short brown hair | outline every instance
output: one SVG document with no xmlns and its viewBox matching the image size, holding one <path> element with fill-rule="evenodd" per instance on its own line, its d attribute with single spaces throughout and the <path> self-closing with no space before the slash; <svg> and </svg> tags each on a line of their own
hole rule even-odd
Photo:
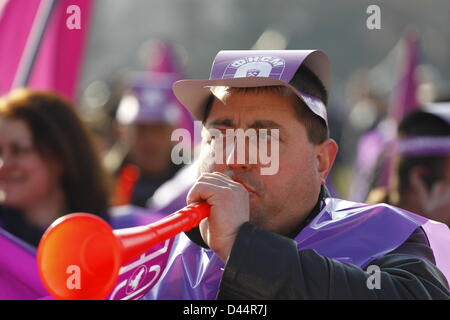
<svg viewBox="0 0 450 320">
<path fill-rule="evenodd" d="M 107 218 L 106 214 L 109 204 L 109 184 L 90 133 L 81 120 L 72 104 L 54 93 L 34 91 L 27 89 L 18 89 L 0 99 L 0 118 L 7 119 L 21 120 L 25 122 L 31 132 L 34 146 L 41 157 L 53 159 L 59 163 L 63 169 L 60 184 L 65 195 L 66 205 L 69 212 L 87 212 Z"/>
</svg>

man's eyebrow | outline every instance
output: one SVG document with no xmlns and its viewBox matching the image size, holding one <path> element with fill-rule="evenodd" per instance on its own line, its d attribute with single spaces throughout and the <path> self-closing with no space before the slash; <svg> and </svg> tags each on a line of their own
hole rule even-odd
<svg viewBox="0 0 450 320">
<path fill-rule="evenodd" d="M 250 125 L 249 128 L 260 129 L 284 129 L 284 127 L 280 124 L 272 120 L 257 120 Z"/>
<path fill-rule="evenodd" d="M 259 129 L 284 129 L 284 127 L 280 124 L 272 120 L 257 120 L 252 123 L 252 124 L 248 126 L 248 128 Z M 228 118 L 221 118 L 214 120 L 206 124 L 206 127 L 231 127 L 229 128 L 235 127 L 234 121 L 232 119 Z"/>
<path fill-rule="evenodd" d="M 232 119 L 228 118 L 220 118 L 207 123 L 206 122 L 206 127 L 216 127 L 220 126 L 227 127 L 234 127 L 234 123 Z"/>
</svg>

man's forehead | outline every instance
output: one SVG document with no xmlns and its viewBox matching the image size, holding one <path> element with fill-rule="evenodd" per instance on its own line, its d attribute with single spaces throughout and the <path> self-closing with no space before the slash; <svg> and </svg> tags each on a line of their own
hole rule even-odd
<svg viewBox="0 0 450 320">
<path fill-rule="evenodd" d="M 282 129 L 290 125 L 288 124 L 296 119 L 294 107 L 292 101 L 286 97 L 275 94 L 263 94 L 251 92 L 239 93 L 232 93 L 226 98 L 221 100 L 215 98 L 205 122 L 206 127 L 222 126 L 225 127 L 241 127 L 266 129 Z"/>
</svg>

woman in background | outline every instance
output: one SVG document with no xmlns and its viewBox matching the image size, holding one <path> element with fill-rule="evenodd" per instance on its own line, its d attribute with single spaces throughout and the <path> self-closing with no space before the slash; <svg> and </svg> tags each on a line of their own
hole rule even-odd
<svg viewBox="0 0 450 320">
<path fill-rule="evenodd" d="M 36 247 L 44 231 L 57 218 L 72 212 L 86 212 L 95 214 L 107 220 L 107 212 L 109 204 L 109 185 L 91 136 L 71 104 L 55 94 L 21 89 L 12 92 L 0 99 L 0 226 Z"/>
</svg>

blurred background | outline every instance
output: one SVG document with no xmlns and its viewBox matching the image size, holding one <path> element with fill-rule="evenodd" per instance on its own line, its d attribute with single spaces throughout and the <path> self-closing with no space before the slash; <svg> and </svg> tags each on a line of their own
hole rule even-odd
<svg viewBox="0 0 450 320">
<path fill-rule="evenodd" d="M 172 141 L 171 135 L 177 128 L 191 133 L 191 139 L 182 140 L 184 156 L 198 151 L 198 132 L 188 112 L 176 99 L 171 88 L 174 81 L 181 79 L 207 79 L 215 56 L 220 50 L 321 49 L 327 53 L 332 66 L 332 79 L 327 108 L 331 135 L 339 144 L 338 156 L 326 184 L 331 196 L 369 204 L 386 203 L 450 225 L 450 0 L 76 0 L 0 0 L 0 249 L 0 299 L 35 299 L 47 295 L 38 278 L 34 253 L 46 229 L 57 219 L 69 213 L 85 212 L 97 215 L 116 229 L 144 225 L 155 221 L 186 206 L 187 193 L 198 177 L 197 163 L 176 163 L 172 154 L 181 141 Z M 132 282 L 135 291 L 144 269 L 140 269 Z M 24 261 L 23 248 L 32 254 Z"/>
<path fill-rule="evenodd" d="M 69 5 L 78 4 L 81 9 L 81 28 L 64 32 L 78 33 L 78 45 L 66 50 L 67 42 L 55 40 L 51 49 L 66 57 L 66 61 L 53 68 L 60 73 L 71 66 L 73 85 L 60 90 L 54 85 L 36 80 L 39 76 L 32 74 L 51 69 L 39 69 L 39 56 L 36 70 L 31 73 L 30 87 L 54 89 L 65 95 L 79 107 L 84 118 L 97 136 L 100 147 L 105 157 L 118 139 L 116 112 L 124 95 L 130 87 L 130 73 L 149 71 L 176 73 L 181 78 L 204 79 L 208 77 L 212 61 L 220 49 L 322 49 L 328 54 L 333 72 L 329 108 L 331 135 L 340 145 L 339 155 L 330 182 L 338 196 L 355 200 L 364 200 L 370 187 L 351 186 L 355 179 L 358 141 L 366 133 L 377 128 L 383 122 L 383 132 L 396 131 L 387 119 L 392 119 L 414 105 L 447 99 L 450 95 L 450 1 L 391 0 L 387 1 L 344 0 L 330 2 L 323 0 L 288 0 L 280 1 L 258 0 L 137 0 L 125 1 L 119 0 L 65 1 L 58 1 L 48 19 L 60 14 L 59 26 L 51 21 L 46 28 L 67 29 L 64 24 L 70 15 L 66 10 Z M 16 19 L 24 22 L 35 14 L 41 0 L 0 0 L 1 26 L 0 68 L 18 69 L 6 56 L 11 53 L 7 44 L 5 13 L 13 4 L 23 2 Z M 380 29 L 369 29 L 367 23 L 373 13 L 367 12 L 369 5 L 377 5 L 380 10 Z M 0 85 L 0 94 L 5 94 L 13 87 L 12 80 L 8 83 L 4 80 Z M 15 27 L 8 31 L 24 32 L 17 21 Z M 54 54 L 51 61 L 62 58 Z"/>
</svg>

